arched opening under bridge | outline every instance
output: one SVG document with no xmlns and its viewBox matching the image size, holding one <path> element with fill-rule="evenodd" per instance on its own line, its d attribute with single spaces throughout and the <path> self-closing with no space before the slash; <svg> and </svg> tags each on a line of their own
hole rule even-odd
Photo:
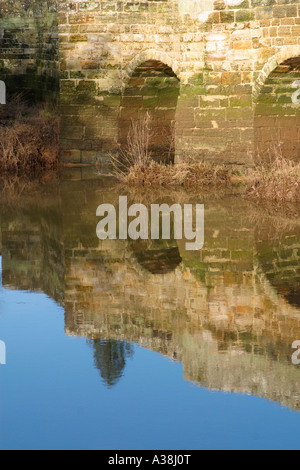
<svg viewBox="0 0 300 470">
<path fill-rule="evenodd" d="M 175 156 L 175 123 L 177 103 L 180 92 L 180 82 L 177 76 L 174 72 L 171 67 L 158 60 L 148 60 L 136 67 L 124 90 L 121 102 L 119 117 L 119 145 L 126 146 L 131 127 L 133 122 L 143 122 L 147 114 L 150 118 L 149 149 L 154 159 L 158 161 L 169 162 L 174 162 Z"/>
</svg>

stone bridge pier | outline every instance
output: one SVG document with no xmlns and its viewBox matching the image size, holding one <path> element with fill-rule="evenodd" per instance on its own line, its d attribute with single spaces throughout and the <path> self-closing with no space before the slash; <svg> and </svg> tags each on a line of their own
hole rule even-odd
<svg viewBox="0 0 300 470">
<path fill-rule="evenodd" d="M 60 48 L 62 131 L 62 148 L 64 161 L 83 163 L 94 163 L 96 158 L 104 161 L 108 153 L 124 142 L 132 119 L 137 120 L 148 111 L 151 115 L 154 128 L 153 147 L 163 148 L 163 156 L 169 145 L 169 157 L 178 161 L 194 157 L 220 163 L 251 165 L 256 150 L 266 152 L 273 141 L 284 141 L 286 151 L 294 158 L 298 158 L 299 148 L 299 88 L 300 26 L 299 5 L 298 1 L 264 0 L 135 0 L 128 1 L 104 0 L 88 1 L 59 1 L 58 16 Z"/>
<path fill-rule="evenodd" d="M 57 0 L 1 0 L 0 5 L 0 80 L 5 83 L 9 101 L 11 95 L 23 93 L 24 97 L 32 102 L 48 101 L 52 103 L 58 99 L 59 68 L 59 56 L 57 21 Z"/>
</svg>

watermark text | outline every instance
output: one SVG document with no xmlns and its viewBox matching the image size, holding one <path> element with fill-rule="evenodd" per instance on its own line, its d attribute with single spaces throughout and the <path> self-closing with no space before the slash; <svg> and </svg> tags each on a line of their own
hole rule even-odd
<svg viewBox="0 0 300 470">
<path fill-rule="evenodd" d="M 293 365 L 299 365 L 300 363 L 300 340 L 295 340 L 292 345 L 292 349 L 293 349 L 297 350 L 293 353 L 292 357 L 292 361 Z"/>
<path fill-rule="evenodd" d="M 6 365 L 6 346 L 4 342 L 2 341 L 0 341 L 0 365 Z"/>
<path fill-rule="evenodd" d="M 0 105 L 5 105 L 6 103 L 6 86 L 4 82 L 0 80 Z"/>
<path fill-rule="evenodd" d="M 118 239 L 123 240 L 129 239 L 134 240 L 159 240 L 160 238 L 164 240 L 171 240 L 171 231 L 175 240 L 182 240 L 183 238 L 190 241 L 186 243 L 186 250 L 191 251 L 202 250 L 204 243 L 204 205 L 200 204 L 193 205 L 191 204 L 174 204 L 170 206 L 167 204 L 152 204 L 150 212 L 144 204 L 134 204 L 128 207 L 127 196 L 119 196 L 119 213 L 117 218 L 117 209 L 111 204 L 103 204 L 99 206 L 96 212 L 97 217 L 102 217 L 101 221 L 97 224 L 96 232 L 99 239 L 104 240 L 109 239 L 114 240 Z M 133 220 L 128 221 L 129 217 Z"/>
</svg>

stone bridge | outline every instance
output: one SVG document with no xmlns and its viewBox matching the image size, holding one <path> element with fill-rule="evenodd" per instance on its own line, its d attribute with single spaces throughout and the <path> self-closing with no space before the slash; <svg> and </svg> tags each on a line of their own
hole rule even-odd
<svg viewBox="0 0 300 470">
<path fill-rule="evenodd" d="M 0 9 L 0 60 L 11 73 L 18 70 L 9 65 L 15 61 L 32 60 L 29 69 L 39 75 L 55 77 L 58 47 L 55 25 L 59 29 L 60 97 L 62 117 L 61 148 L 64 161 L 80 163 L 94 163 L 96 159 L 104 161 L 109 152 L 125 141 L 131 120 L 141 118 L 147 110 L 153 117 L 154 136 L 152 140 L 153 148 L 159 149 L 161 157 L 165 152 L 177 161 L 191 157 L 233 164 L 251 164 L 256 151 L 264 154 L 275 143 L 281 142 L 284 152 L 290 157 L 297 158 L 299 153 L 299 93 L 300 29 L 299 2 L 292 0 L 138 0 L 59 1 L 19 0 L 15 2 L 4 0 Z M 20 11 L 15 6 L 26 4 L 28 9 Z M 38 34 L 24 34 L 31 29 Z M 32 20 L 37 17 L 41 18 L 38 23 Z"/>
</svg>

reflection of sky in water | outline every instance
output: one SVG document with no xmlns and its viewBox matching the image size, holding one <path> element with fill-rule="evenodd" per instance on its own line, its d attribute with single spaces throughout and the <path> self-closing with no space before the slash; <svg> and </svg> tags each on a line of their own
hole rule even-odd
<svg viewBox="0 0 300 470">
<path fill-rule="evenodd" d="M 73 448 L 140 449 L 247 448 L 299 448 L 298 428 L 300 421 L 300 415 L 263 399 L 220 392 L 211 392 L 187 382 L 182 378 L 182 366 L 150 351 L 134 346 L 134 355 L 126 364 L 125 373 L 113 388 L 108 388 L 99 378 L 99 371 L 94 367 L 93 352 L 85 339 L 67 337 L 64 333 L 64 310 L 43 294 L 4 290 L 1 294 L 3 313 L 1 317 L 1 338 L 7 343 L 8 365 L 0 367 L 1 393 L 0 415 L 1 419 L 0 438 L 0 448 Z"/>
</svg>

